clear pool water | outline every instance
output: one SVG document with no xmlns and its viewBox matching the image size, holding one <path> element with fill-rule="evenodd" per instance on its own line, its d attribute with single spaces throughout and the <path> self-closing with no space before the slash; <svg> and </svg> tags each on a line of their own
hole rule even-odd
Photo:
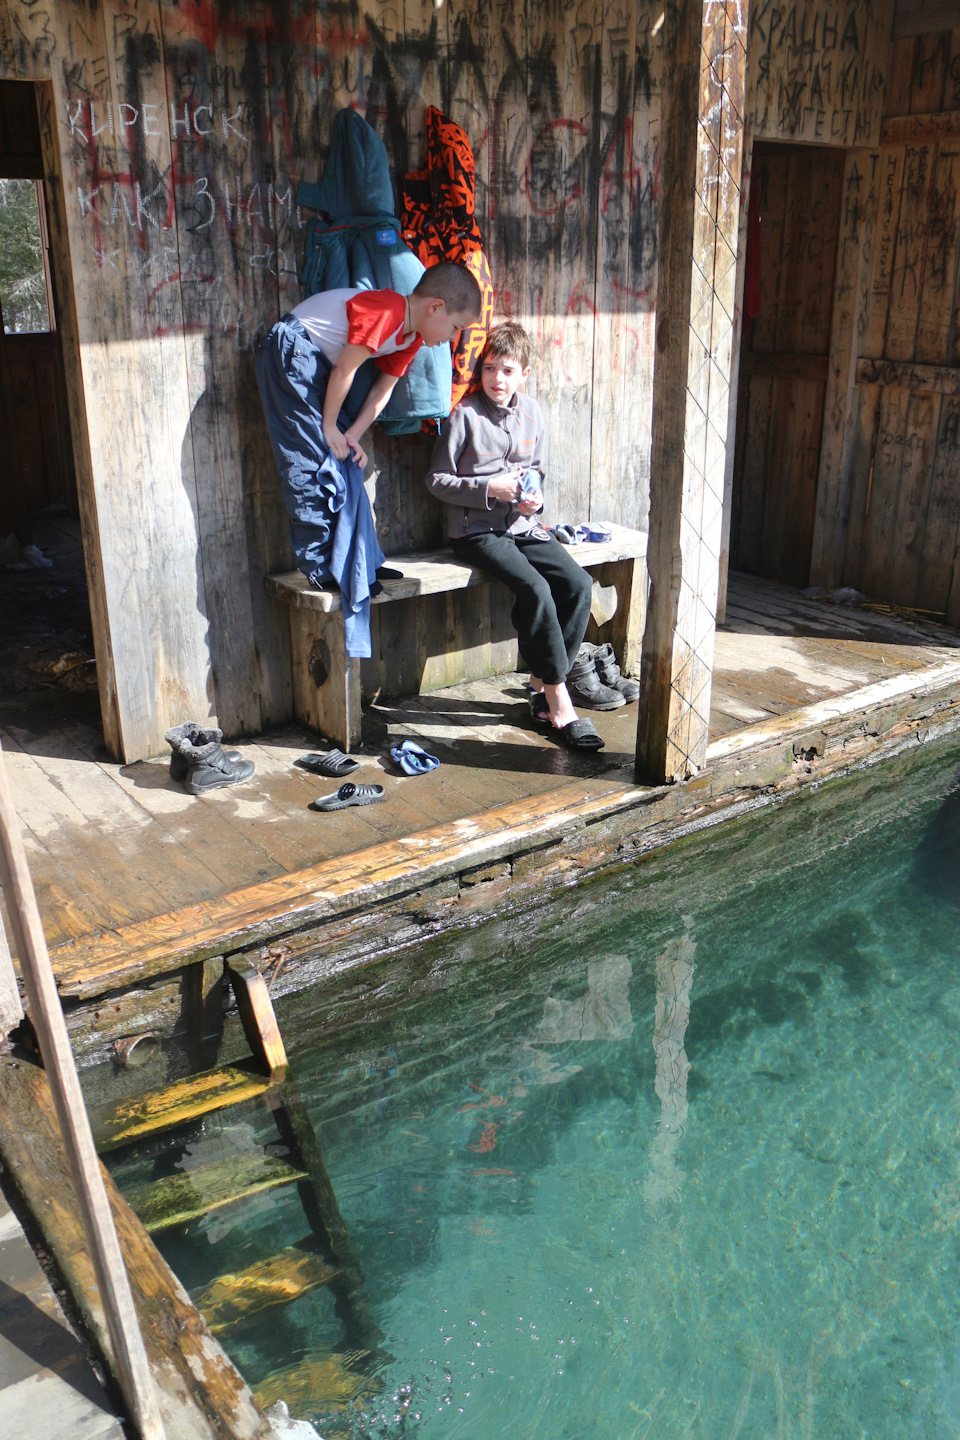
<svg viewBox="0 0 960 1440">
<path fill-rule="evenodd" d="M 792 1440 L 956 1436 L 960 1431 L 960 885 L 960 749 L 934 745 L 781 808 L 696 838 L 592 886 L 571 890 L 536 914 L 486 925 L 352 978 L 345 993 L 301 997 L 280 1019 L 298 1040 L 292 1059 L 383 1341 L 370 1367 L 378 1386 L 352 1408 L 299 1400 L 324 1437 L 398 1435 L 447 1440 L 644 1440 Z M 295 1188 L 254 1197 L 157 1238 L 189 1289 L 301 1239 L 307 1227 Z M 226 1333 L 222 1339 L 250 1381 L 353 1343 L 324 1288 Z M 164 1147 L 178 1164 L 277 1138 L 267 1111 L 253 1107 L 212 1118 Z M 147 1148 L 115 1162 L 121 1184 L 140 1182 L 159 1161 Z"/>
</svg>

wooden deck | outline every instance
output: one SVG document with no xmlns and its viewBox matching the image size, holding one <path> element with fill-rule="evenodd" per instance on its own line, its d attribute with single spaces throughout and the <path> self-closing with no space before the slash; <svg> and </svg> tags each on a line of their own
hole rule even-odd
<svg viewBox="0 0 960 1440">
<path fill-rule="evenodd" d="M 6 725 L 3 742 L 49 942 L 55 948 L 70 940 L 116 929 L 449 822 L 590 781 L 596 794 L 631 781 L 637 707 L 593 716 L 608 744 L 597 757 L 571 756 L 527 723 L 521 676 L 512 675 L 429 694 L 370 712 L 359 780 L 385 784 L 386 800 L 376 806 L 324 815 L 307 809 L 310 800 L 337 787 L 294 766 L 295 758 L 318 743 L 312 734 L 291 727 L 239 746 L 258 766 L 250 783 L 196 799 L 172 782 L 161 759 L 121 767 L 108 760 L 94 722 L 69 715 L 63 724 L 37 722 Z M 718 634 L 710 739 L 885 678 L 939 664 L 960 648 L 958 632 L 818 602 L 770 582 L 737 575 L 731 587 L 727 623 Z M 440 757 L 441 767 L 425 777 L 397 775 L 386 751 L 403 735 L 414 736 Z"/>
</svg>

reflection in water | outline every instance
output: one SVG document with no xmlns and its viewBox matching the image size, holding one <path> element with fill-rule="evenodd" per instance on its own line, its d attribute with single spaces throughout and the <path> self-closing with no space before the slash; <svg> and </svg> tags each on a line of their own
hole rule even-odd
<svg viewBox="0 0 960 1440">
<path fill-rule="evenodd" d="M 958 774 L 951 789 L 946 794 L 933 814 L 914 853 L 912 868 L 912 877 L 915 883 L 933 898 L 947 901 L 955 905 L 960 903 L 960 883 L 958 879 L 958 858 L 960 854 L 960 774 Z"/>
<path fill-rule="evenodd" d="M 661 1113 L 657 1134 L 650 1151 L 650 1170 L 643 1187 L 644 1201 L 651 1207 L 678 1196 L 683 1176 L 676 1159 L 676 1152 L 683 1135 L 688 1114 L 687 1078 L 690 1067 L 684 1048 L 684 1038 L 690 1016 L 690 991 L 693 979 L 696 944 L 688 932 L 678 939 L 671 941 L 656 962 L 656 1002 L 653 1044 L 656 1060 L 655 1091 L 661 1102 Z"/>
<path fill-rule="evenodd" d="M 544 1003 L 543 1016 L 536 1033 L 538 1043 L 555 1043 L 563 1041 L 621 1040 L 632 1038 L 633 1026 L 628 989 L 632 968 L 626 956 L 614 956 L 590 962 L 587 968 L 587 993 L 581 1000 L 563 1001 L 551 996 Z"/>
</svg>

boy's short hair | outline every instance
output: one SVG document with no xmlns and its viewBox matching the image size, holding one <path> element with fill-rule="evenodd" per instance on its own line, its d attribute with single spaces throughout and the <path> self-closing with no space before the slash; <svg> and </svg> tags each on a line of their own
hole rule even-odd
<svg viewBox="0 0 960 1440">
<path fill-rule="evenodd" d="M 426 269 L 412 292 L 421 297 L 443 300 L 446 306 L 455 313 L 473 313 L 479 318 L 482 308 L 482 293 L 476 278 L 466 267 L 458 263 L 442 262 Z"/>
<path fill-rule="evenodd" d="M 516 321 L 507 321 L 493 328 L 487 336 L 481 359 L 494 358 L 517 361 L 524 370 L 530 365 L 534 357 L 534 347 L 531 338 L 522 326 Z"/>
</svg>

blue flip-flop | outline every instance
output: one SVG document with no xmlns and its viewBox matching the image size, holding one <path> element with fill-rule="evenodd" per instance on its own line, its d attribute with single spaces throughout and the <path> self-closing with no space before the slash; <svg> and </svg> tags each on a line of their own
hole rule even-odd
<svg viewBox="0 0 960 1440">
<path fill-rule="evenodd" d="M 405 738 L 398 747 L 391 748 L 390 753 L 392 759 L 406 775 L 412 776 L 427 773 L 437 768 L 440 763 L 438 757 L 429 754 L 413 741 Z"/>
</svg>

